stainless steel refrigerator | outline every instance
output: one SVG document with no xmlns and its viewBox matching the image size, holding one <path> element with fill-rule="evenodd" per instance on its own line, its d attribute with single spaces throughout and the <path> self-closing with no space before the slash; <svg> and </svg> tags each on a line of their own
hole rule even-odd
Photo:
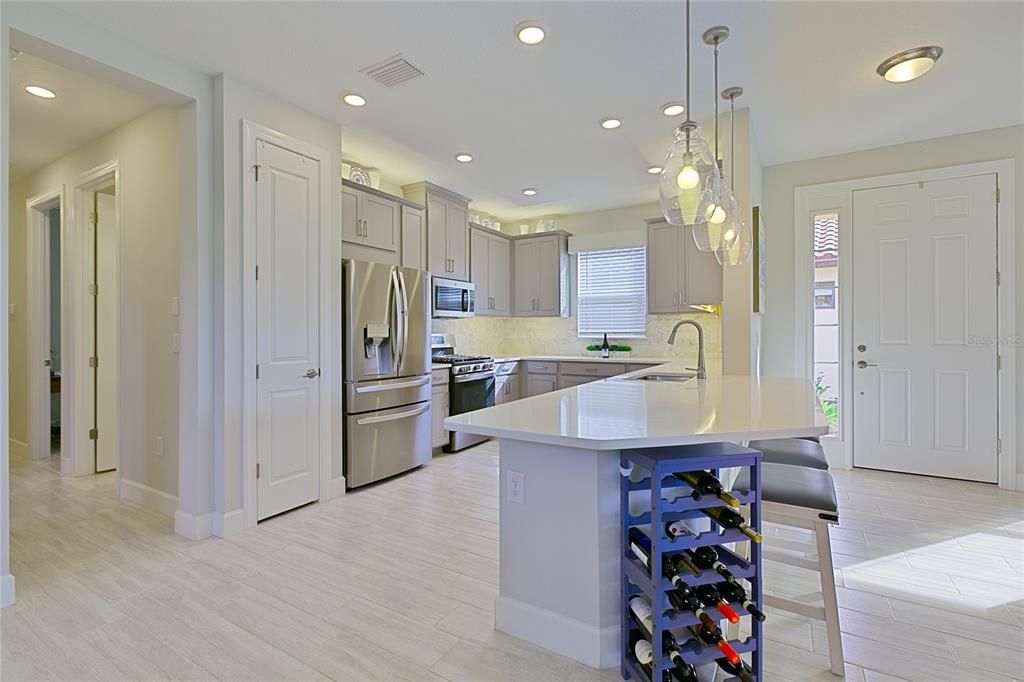
<svg viewBox="0 0 1024 682">
<path fill-rule="evenodd" d="M 431 432 L 430 273 L 411 268 L 346 259 L 343 263 L 344 387 L 345 440 L 344 469 L 347 487 L 358 487 L 422 465 L 431 459 Z"/>
</svg>

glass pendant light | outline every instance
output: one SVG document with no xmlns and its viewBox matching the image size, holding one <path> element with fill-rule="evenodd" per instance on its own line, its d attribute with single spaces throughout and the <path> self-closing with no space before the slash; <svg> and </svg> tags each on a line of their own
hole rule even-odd
<svg viewBox="0 0 1024 682">
<path fill-rule="evenodd" d="M 730 247 L 735 240 L 736 232 L 733 223 L 732 209 L 735 203 L 724 177 L 724 173 L 716 161 L 714 178 L 706 181 L 696 210 L 702 220 L 694 223 L 692 230 L 695 243 L 700 250 L 717 252 Z M 715 137 L 715 150 L 714 157 L 718 159 L 719 135 L 718 86 L 718 66 L 719 44 L 729 37 L 729 29 L 724 26 L 717 26 L 707 30 L 703 35 L 704 43 L 714 46 Z"/>
<path fill-rule="evenodd" d="M 717 189 L 719 182 L 719 175 L 716 161 L 699 125 L 691 119 L 690 91 L 690 0 L 685 2 L 686 51 L 686 96 L 685 109 L 687 118 L 677 129 L 667 154 L 659 180 L 659 197 L 664 217 L 672 225 L 691 225 L 705 221 L 698 209 L 703 192 L 710 186 Z"/>
<path fill-rule="evenodd" d="M 730 225 L 725 229 L 735 232 L 728 247 L 715 251 L 716 258 L 721 265 L 743 265 L 749 262 L 752 252 L 752 237 L 750 228 L 743 216 L 730 183 L 728 194 L 729 201 Z M 735 130 L 734 121 L 735 99 L 743 94 L 742 87 L 730 87 L 722 92 L 722 97 L 730 101 L 730 177 L 735 177 Z"/>
</svg>

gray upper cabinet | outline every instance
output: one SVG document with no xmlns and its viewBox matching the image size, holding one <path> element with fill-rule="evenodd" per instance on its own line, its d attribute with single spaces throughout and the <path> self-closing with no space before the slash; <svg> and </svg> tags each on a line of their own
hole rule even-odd
<svg viewBox="0 0 1024 682">
<path fill-rule="evenodd" d="M 514 315 L 525 317 L 558 316 L 568 317 L 568 297 L 568 234 L 563 232 L 525 236 L 514 239 Z"/>
<path fill-rule="evenodd" d="M 404 205 L 401 208 L 401 266 L 424 270 L 428 269 L 426 261 L 426 243 L 424 210 Z"/>
<path fill-rule="evenodd" d="M 398 251 L 401 219 L 399 202 L 382 193 L 374 192 L 343 184 L 342 189 L 343 225 L 343 241 L 368 247 L 393 252 Z"/>
<path fill-rule="evenodd" d="M 428 182 L 421 182 L 402 187 L 405 198 L 426 206 L 426 257 L 427 267 L 434 275 L 467 281 L 470 276 L 470 253 L 468 211 L 469 199 Z"/>
<path fill-rule="evenodd" d="M 652 314 L 690 311 L 689 305 L 720 304 L 723 298 L 722 267 L 712 252 L 703 252 L 697 249 L 688 226 L 674 226 L 660 218 L 648 220 L 647 270 L 648 312 Z"/>
<path fill-rule="evenodd" d="M 470 254 L 471 274 L 470 279 L 475 286 L 476 315 L 507 316 L 510 312 L 511 251 L 509 238 L 495 231 L 473 226 L 470 231 Z"/>
</svg>

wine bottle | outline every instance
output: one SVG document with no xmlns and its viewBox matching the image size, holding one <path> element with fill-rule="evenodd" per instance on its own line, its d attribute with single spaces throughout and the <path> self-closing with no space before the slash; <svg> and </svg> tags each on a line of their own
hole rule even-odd
<svg viewBox="0 0 1024 682">
<path fill-rule="evenodd" d="M 709 607 L 713 606 L 718 608 L 719 611 L 729 622 L 734 624 L 739 622 L 739 616 L 722 597 L 718 590 L 714 586 L 709 584 L 696 587 L 696 596 L 704 605 Z"/>
<path fill-rule="evenodd" d="M 730 506 L 738 509 L 741 503 L 738 499 L 726 491 L 719 480 L 706 471 L 697 471 L 695 472 L 687 472 L 675 473 L 675 476 L 688 484 L 695 490 L 703 494 L 715 495 L 724 502 Z"/>
<path fill-rule="evenodd" d="M 762 535 L 755 529 L 748 525 L 741 515 L 730 509 L 718 507 L 718 508 L 701 509 L 703 513 L 726 529 L 736 528 L 749 538 L 756 543 L 761 543 L 762 539 Z"/>
<path fill-rule="evenodd" d="M 762 623 L 766 620 L 765 614 L 752 602 L 749 599 L 745 589 L 737 582 L 731 582 L 727 581 L 718 584 L 717 587 L 722 596 L 727 600 L 731 602 L 738 602 L 756 619 Z"/>
<path fill-rule="evenodd" d="M 665 530 L 666 534 L 674 540 L 680 537 L 694 537 L 693 532 L 680 521 L 666 523 Z M 701 569 L 691 561 L 689 556 L 684 554 L 677 556 L 674 563 L 678 564 L 680 562 L 698 578 L 701 574 Z"/>
<path fill-rule="evenodd" d="M 636 527 L 630 527 L 628 533 L 628 541 L 629 547 L 634 556 L 639 559 L 649 570 L 652 553 L 652 548 L 650 538 L 644 533 Z"/>
<path fill-rule="evenodd" d="M 725 658 L 718 658 L 715 663 L 724 671 L 728 674 L 738 677 L 743 682 L 753 682 L 753 678 L 751 674 L 749 666 L 741 659 L 739 663 L 735 664 Z"/>
<path fill-rule="evenodd" d="M 629 607 L 635 619 L 646 632 L 649 636 L 653 631 L 653 614 L 651 606 L 648 600 L 644 597 L 638 595 L 631 598 L 629 602 Z"/>
<path fill-rule="evenodd" d="M 633 630 L 630 634 L 629 648 L 634 654 L 637 660 L 641 665 L 650 664 L 653 660 L 653 648 L 651 642 L 647 639 L 637 630 Z"/>
<path fill-rule="evenodd" d="M 708 614 L 704 611 L 698 598 L 690 591 L 684 593 L 678 590 L 672 590 L 667 593 L 670 604 L 678 611 L 683 612 L 688 611 L 694 613 L 705 627 L 714 630 L 718 629 L 716 621 Z"/>
<path fill-rule="evenodd" d="M 692 680 L 696 682 L 697 678 L 695 668 L 684 660 L 681 649 L 673 634 L 669 631 L 665 630 L 662 635 L 662 646 L 663 652 L 671 660 L 675 667 L 673 671 L 675 679 L 683 680 L 688 682 Z"/>
<path fill-rule="evenodd" d="M 610 347 L 608 341 L 607 333 L 604 333 L 601 348 L 601 358 L 608 358 L 610 355 Z"/>
<path fill-rule="evenodd" d="M 688 555 L 694 565 L 702 569 L 714 569 L 724 578 L 729 581 L 736 582 L 736 578 L 720 560 L 717 550 L 713 547 L 700 547 L 692 550 L 688 550 Z"/>
<path fill-rule="evenodd" d="M 707 645 L 711 645 L 716 646 L 729 661 L 735 664 L 739 663 L 740 659 L 738 654 L 728 642 L 722 636 L 720 631 L 707 628 L 701 624 L 689 628 L 699 641 Z"/>
<path fill-rule="evenodd" d="M 680 566 L 685 566 L 686 564 L 682 562 L 674 562 L 669 557 L 665 557 L 664 564 L 663 574 L 676 588 L 689 591 L 689 587 L 683 579 Z"/>
</svg>

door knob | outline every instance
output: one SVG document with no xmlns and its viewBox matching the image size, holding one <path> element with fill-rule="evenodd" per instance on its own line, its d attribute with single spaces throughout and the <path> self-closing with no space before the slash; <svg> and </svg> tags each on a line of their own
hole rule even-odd
<svg viewBox="0 0 1024 682">
<path fill-rule="evenodd" d="M 302 374 L 303 378 L 312 379 L 318 377 L 320 373 L 318 369 L 309 369 L 303 376 Z"/>
<path fill-rule="evenodd" d="M 866 345 L 862 344 L 859 344 L 856 348 L 858 352 L 865 352 L 867 349 Z"/>
<path fill-rule="evenodd" d="M 858 360 L 855 366 L 859 369 L 864 369 L 870 366 L 871 367 L 878 366 L 873 363 L 869 363 L 863 360 Z"/>
</svg>

